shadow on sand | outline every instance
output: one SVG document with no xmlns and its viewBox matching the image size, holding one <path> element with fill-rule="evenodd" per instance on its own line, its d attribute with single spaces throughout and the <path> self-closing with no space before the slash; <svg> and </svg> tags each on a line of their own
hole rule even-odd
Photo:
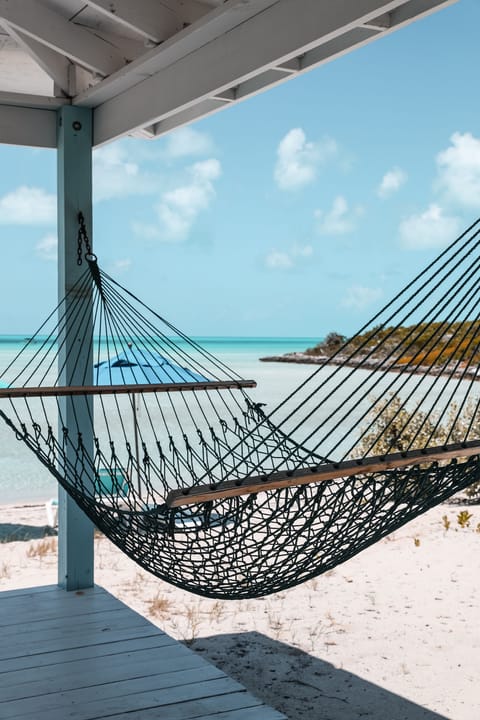
<svg viewBox="0 0 480 720">
<path fill-rule="evenodd" d="M 235 679 L 265 703 L 283 713 L 291 720 L 356 720 L 361 717 L 376 720 L 448 720 L 443 716 L 431 711 L 343 669 L 338 669 L 328 662 L 315 657 L 297 648 L 275 640 L 256 632 L 219 635 L 196 639 L 189 646 Z"/>
<path fill-rule="evenodd" d="M 18 541 L 28 541 L 34 539 L 39 539 L 50 536 L 56 536 L 57 534 L 56 530 L 47 525 L 37 526 L 9 523 L 0 523 L 0 543 L 4 543 Z"/>
</svg>

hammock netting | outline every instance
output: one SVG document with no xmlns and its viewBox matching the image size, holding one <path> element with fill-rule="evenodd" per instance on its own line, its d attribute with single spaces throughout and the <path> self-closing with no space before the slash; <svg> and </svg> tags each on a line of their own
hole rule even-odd
<svg viewBox="0 0 480 720">
<path fill-rule="evenodd" d="M 428 509 L 480 479 L 479 408 L 480 221 L 476 222 L 344 345 L 272 410 L 246 388 L 254 387 L 101 270 L 94 255 L 86 254 L 81 278 L 0 375 L 1 418 L 41 461 L 102 532 L 142 567 L 178 587 L 204 596 L 229 599 L 259 597 L 296 585 L 335 567 Z M 426 453 L 405 465 L 390 458 L 407 458 L 414 447 Z M 353 457 L 357 468 L 341 474 Z"/>
</svg>

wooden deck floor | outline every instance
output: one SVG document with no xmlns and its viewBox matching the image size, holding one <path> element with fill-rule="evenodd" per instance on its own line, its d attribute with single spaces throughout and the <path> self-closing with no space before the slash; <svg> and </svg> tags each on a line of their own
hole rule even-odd
<svg viewBox="0 0 480 720">
<path fill-rule="evenodd" d="M 0 720 L 27 718 L 33 720 L 90 720 L 105 718 L 112 720 L 283 720 L 285 716 L 266 706 L 218 669 L 166 634 L 99 587 L 76 593 L 67 593 L 53 586 L 0 593 Z"/>
</svg>

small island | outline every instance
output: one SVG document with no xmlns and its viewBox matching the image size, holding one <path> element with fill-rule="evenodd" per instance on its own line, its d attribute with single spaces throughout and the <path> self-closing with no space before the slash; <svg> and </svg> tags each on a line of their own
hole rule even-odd
<svg viewBox="0 0 480 720">
<path fill-rule="evenodd" d="M 480 361 L 480 320 L 451 323 L 445 322 L 437 322 L 395 327 L 376 326 L 366 332 L 349 338 L 337 332 L 331 332 L 314 347 L 282 355 L 259 358 L 264 362 L 275 362 L 356 367 L 360 366 L 367 370 L 385 370 L 388 364 L 388 371 L 397 372 L 431 373 L 437 375 L 447 373 L 452 376 L 477 380 Z"/>
</svg>

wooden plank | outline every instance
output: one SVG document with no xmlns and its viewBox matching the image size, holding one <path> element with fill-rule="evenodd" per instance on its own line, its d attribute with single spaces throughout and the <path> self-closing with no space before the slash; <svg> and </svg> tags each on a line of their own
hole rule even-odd
<svg viewBox="0 0 480 720">
<path fill-rule="evenodd" d="M 178 670 L 109 683 L 105 683 L 86 688 L 76 688 L 67 693 L 61 693 L 41 695 L 35 698 L 35 710 L 51 717 L 62 711 L 69 716 L 73 706 L 77 719 L 83 717 L 81 708 L 85 706 L 85 717 L 91 717 L 93 713 L 102 712 L 107 705 L 118 700 L 120 707 L 124 707 L 129 695 L 135 695 L 163 690 L 172 687 L 180 687 L 194 683 L 220 679 L 225 677 L 225 673 L 204 661 L 200 667 Z M 4 703 L 0 702 L 0 708 L 2 712 L 2 720 L 30 712 L 32 707 L 32 698 L 22 698 Z"/>
<path fill-rule="evenodd" d="M 263 705 L 258 707 L 243 708 L 224 713 L 219 717 L 218 713 L 200 716 L 197 720 L 286 720 L 285 716 L 272 708 L 271 709 Z"/>
<path fill-rule="evenodd" d="M 205 391 L 227 389 L 256 388 L 256 380 L 229 380 L 227 381 L 214 381 L 183 383 L 160 383 L 113 385 L 79 386 L 55 386 L 33 387 L 0 388 L 0 399 L 5 398 L 11 399 L 15 398 L 46 397 L 105 395 L 153 393 L 164 392 Z"/>
<path fill-rule="evenodd" d="M 12 623 L 2 628 L 1 633 L 2 644 L 8 641 L 8 637 L 13 637 L 19 640 L 25 633 L 30 637 L 32 633 L 39 632 L 45 634 L 59 627 L 59 618 L 54 616 L 44 617 L 33 617 L 26 616 L 23 621 L 18 617 L 12 619 Z M 106 626 L 110 626 L 113 622 L 115 626 L 129 618 L 131 614 L 128 608 L 116 608 L 80 615 L 73 629 L 71 626 L 71 621 L 69 615 L 65 616 L 65 621 L 62 623 L 69 632 L 79 630 L 83 632 L 83 628 L 87 627 L 93 623 L 98 624 L 102 623 Z"/>
<path fill-rule="evenodd" d="M 16 105 L 4 105 L 0 96 L 0 138 L 2 144 L 24 145 L 35 147 L 56 148 L 56 142 L 57 116 L 54 110 L 20 107 Z"/>
<path fill-rule="evenodd" d="M 101 589 L 94 588 L 81 593 L 67 593 L 54 586 L 36 593 L 32 591 L 7 594 L 5 604 L 0 592 L 0 609 L 3 615 L 11 615 L 12 627 L 3 625 L 4 641 L 0 646 L 0 696 L 0 718 L 7 720 L 66 720 L 99 720 L 106 718 L 145 720 L 183 720 L 219 717 L 234 720 L 285 720 L 283 716 L 267 707 L 219 670 Z M 56 619 L 52 614 L 52 608 L 61 614 Z"/>
<path fill-rule="evenodd" d="M 26 596 L 32 598 L 39 593 L 49 592 L 52 593 L 58 593 L 58 585 L 49 585 L 47 586 L 40 586 L 37 588 L 21 588 L 3 591 L 0 592 L 0 607 L 2 607 L 4 602 L 8 599 Z M 100 593 L 100 589 L 96 587 L 95 591 Z"/>
<path fill-rule="evenodd" d="M 131 695 L 151 697 L 152 693 L 160 693 L 171 688 L 178 688 L 195 683 L 221 679 L 225 679 L 225 674 L 212 665 L 203 662 L 201 667 L 160 673 L 123 680 L 100 684 L 86 688 L 82 687 L 74 689 L 66 693 L 51 693 L 40 695 L 34 699 L 36 713 L 45 713 L 50 719 L 67 717 L 77 720 L 83 720 L 104 715 L 113 711 L 123 710 Z M 32 698 L 21 698 L 16 700 L 0 703 L 1 719 L 5 720 L 32 712 Z"/>
<path fill-rule="evenodd" d="M 20 3 L 16 2 L 12 3 L 7 0 L 0 0 L 0 17 L 10 25 L 64 56 L 70 58 L 82 66 L 106 76 L 111 74 L 125 65 L 126 61 L 121 52 L 109 42 L 105 41 L 94 33 L 74 23 L 46 6 L 40 5 L 34 0 L 24 0 Z"/>
<path fill-rule="evenodd" d="M 110 656 L 118 654 L 123 654 L 141 649 L 158 648 L 163 648 L 176 643 L 174 639 L 162 633 L 155 632 L 156 628 L 152 626 L 149 629 L 150 633 L 136 637 L 116 640 L 112 639 L 109 633 L 104 641 L 81 647 L 65 648 L 55 651 L 48 651 L 17 657 L 10 657 L 0 661 L 0 673 L 9 672 L 54 665 L 60 663 L 64 664 L 74 661 L 102 657 L 106 659 Z"/>
<path fill-rule="evenodd" d="M 461 457 L 472 457 L 480 454 L 480 441 L 476 440 L 463 443 L 456 443 L 438 447 L 431 447 L 420 450 L 413 450 L 381 456 L 374 456 L 311 467 L 308 471 L 304 468 L 296 470 L 275 472 L 268 475 L 248 477 L 244 479 L 222 482 L 217 485 L 202 485 L 171 491 L 167 497 L 166 504 L 171 508 L 203 503 L 217 499 L 239 496 L 289 487 L 357 476 L 367 474 L 384 472 L 389 470 L 438 461 L 445 461 Z"/>
<path fill-rule="evenodd" d="M 75 598 L 45 595 L 40 595 L 32 608 L 31 603 L 27 598 L 10 599 L 0 604 L 0 627 L 15 624 L 15 622 L 22 623 L 28 614 L 29 621 L 68 617 L 72 612 L 77 617 L 98 612 L 117 609 L 108 596 L 100 595 L 89 597 L 76 596 Z"/>
<path fill-rule="evenodd" d="M 2 674 L 2 686 L 0 705 L 0 717 L 2 717 L 2 702 L 24 698 L 33 698 L 37 695 L 63 693 L 80 688 L 91 688 L 98 685 L 149 676 L 150 675 L 199 668 L 205 664 L 204 660 L 178 643 L 173 646 L 169 646 L 167 652 L 159 653 L 157 649 L 148 649 L 111 657 L 107 663 L 101 658 L 71 662 L 65 666 L 59 665 Z"/>
<path fill-rule="evenodd" d="M 0 619 L 3 612 L 9 612 L 8 608 L 14 608 L 18 610 L 22 605 L 29 608 L 29 616 L 32 608 L 45 607 L 49 607 L 52 603 L 69 602 L 82 595 L 88 597 L 94 595 L 102 598 L 101 602 L 104 602 L 104 597 L 110 597 L 110 601 L 114 603 L 118 602 L 115 598 L 96 586 L 76 592 L 66 592 L 57 585 L 51 585 L 49 586 L 40 586 L 38 592 L 36 588 L 21 588 L 8 591 L 0 591 Z"/>
<path fill-rule="evenodd" d="M 287 720 L 284 716 L 264 705 L 256 698 L 244 690 L 219 696 L 199 699 L 195 701 L 184 702 L 180 705 L 171 705 L 167 707 L 162 707 L 161 716 L 156 708 L 147 708 L 135 714 L 135 720 L 174 720 L 202 720 L 213 717 L 219 720 L 224 720 L 230 712 L 238 713 L 234 720 L 248 718 L 248 711 L 260 711 L 260 720 Z M 109 720 L 132 720 L 131 714 L 123 713 L 109 716 Z"/>
<path fill-rule="evenodd" d="M 40 647 L 49 647 L 50 643 L 65 637 L 64 643 L 66 647 L 74 648 L 78 642 L 84 642 L 90 638 L 98 638 L 115 631 L 129 629 L 138 630 L 149 626 L 148 621 L 136 618 L 127 611 L 122 610 L 115 613 L 110 613 L 113 617 L 109 619 L 109 613 L 104 614 L 99 618 L 93 615 L 91 620 L 77 626 L 76 622 L 73 626 L 71 621 L 45 628 L 39 622 L 34 630 L 16 633 L 11 633 L 3 638 L 0 647 L 0 658 L 7 656 L 11 653 L 22 653 L 25 648 L 31 647 L 32 643 L 40 643 Z M 164 638 L 165 644 L 169 645 L 168 636 L 158 631 L 159 636 Z"/>
<path fill-rule="evenodd" d="M 108 614 L 99 619 L 92 619 L 81 625 L 73 627 L 71 623 L 65 623 L 49 629 L 40 627 L 30 632 L 23 632 L 16 635 L 11 633 L 3 639 L 0 648 L 1 655 L 12 652 L 22 651 L 24 647 L 32 646 L 32 643 L 41 642 L 41 648 L 49 647 L 49 643 L 66 636 L 65 649 L 71 649 L 78 647 L 77 642 L 90 639 L 95 640 L 98 635 L 108 637 L 115 632 L 128 631 L 130 635 L 129 639 L 133 639 L 141 631 L 152 626 L 148 621 L 135 618 L 122 611 L 109 621 Z M 166 634 L 158 630 L 157 635 L 167 644 L 174 641 Z"/>
<path fill-rule="evenodd" d="M 125 619 L 108 623 L 104 620 L 93 621 L 78 631 L 70 624 L 65 623 L 48 632 L 38 631 L 21 636 L 16 644 L 14 637 L 8 638 L 5 643 L 0 643 L 0 660 L 25 655 L 33 648 L 39 648 L 46 652 L 51 652 L 61 649 L 72 649 L 92 644 L 98 644 L 99 639 L 104 638 L 104 642 L 114 633 L 123 633 L 123 639 L 143 636 L 143 631 L 151 629 L 148 621 L 126 616 Z M 164 636 L 167 645 L 169 636 Z"/>
<path fill-rule="evenodd" d="M 120 630 L 116 630 L 105 632 L 100 628 L 92 628 L 90 632 L 70 638 L 66 633 L 64 628 L 55 639 L 45 638 L 41 646 L 32 639 L 30 643 L 23 644 L 17 648 L 13 647 L 4 650 L 0 643 L 0 661 L 7 662 L 16 658 L 36 658 L 40 655 L 91 647 L 114 643 L 126 640 L 151 636 L 153 625 L 146 624 L 142 627 L 127 628 Z M 29 662 L 28 667 L 32 666 Z"/>
<path fill-rule="evenodd" d="M 127 704 L 130 713 L 136 717 L 136 712 L 150 707 L 161 708 L 173 704 L 225 694 L 241 689 L 239 685 L 225 676 L 189 683 L 185 685 L 181 684 L 180 679 L 181 673 L 175 673 L 180 684 L 172 685 L 168 687 L 130 694 L 128 696 L 112 697 L 91 704 L 88 700 L 91 689 L 87 687 L 83 691 L 83 697 L 77 704 L 73 705 L 67 701 L 64 706 L 56 710 L 49 711 L 43 715 L 51 720 L 65 720 L 67 705 L 69 720 L 91 720 L 95 718 L 108 717 L 112 714 L 124 712 Z M 21 714 L 16 713 L 15 704 L 10 704 L 13 709 L 10 717 L 37 718 L 36 704 L 37 698 L 33 697 L 30 703 L 24 703 L 25 708 Z M 8 707 L 5 701 L 0 701 L 0 717 L 4 720 L 9 716 L 4 714 L 4 707 Z M 164 718 L 157 710 L 157 717 Z"/>
<path fill-rule="evenodd" d="M 88 602 L 91 609 L 96 607 L 97 602 L 103 603 L 108 598 L 112 606 L 126 607 L 112 595 L 99 586 L 95 586 L 76 591 L 66 591 L 57 585 L 41 586 L 38 594 L 35 588 L 28 588 L 24 590 L 0 592 L 0 611 L 10 603 L 13 607 L 20 607 L 23 602 L 27 607 L 30 603 L 30 609 L 41 607 L 49 607 L 53 603 L 59 605 L 74 602 Z"/>
</svg>

